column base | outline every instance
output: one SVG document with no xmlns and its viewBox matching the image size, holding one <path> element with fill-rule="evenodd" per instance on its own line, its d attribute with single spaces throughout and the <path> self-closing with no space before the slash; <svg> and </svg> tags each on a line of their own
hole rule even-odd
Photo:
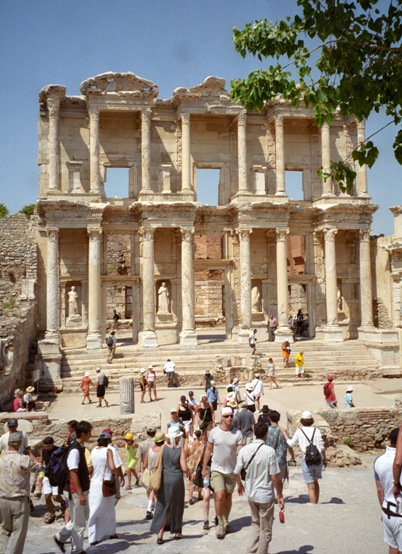
<svg viewBox="0 0 402 554">
<path fill-rule="evenodd" d="M 88 350 L 101 349 L 102 347 L 102 337 L 100 333 L 101 332 L 94 332 L 92 333 L 88 333 L 87 338 L 87 345 L 86 345 Z"/>
<path fill-rule="evenodd" d="M 43 392 L 56 391 L 61 391 L 63 387 L 61 376 L 61 354 L 59 346 L 59 338 L 58 335 L 51 338 L 46 337 L 45 339 L 38 342 L 39 359 L 37 363 L 39 371 L 39 390 Z"/>
<path fill-rule="evenodd" d="M 157 347 L 158 345 L 157 335 L 156 335 L 155 331 L 149 330 L 147 331 L 142 331 L 140 332 L 138 337 L 138 341 L 141 346 L 148 347 Z"/>
<path fill-rule="evenodd" d="M 198 344 L 196 332 L 193 330 L 184 330 L 180 332 L 180 344 L 182 345 L 191 346 L 195 346 Z"/>
<path fill-rule="evenodd" d="M 337 325 L 329 325 L 323 327 L 320 334 L 323 341 L 334 342 L 344 342 L 344 329 Z"/>
<path fill-rule="evenodd" d="M 275 332 L 275 341 L 273 342 L 281 343 L 286 340 L 291 343 L 294 342 L 294 338 L 292 330 L 288 327 L 283 326 L 285 327 L 278 327 Z"/>
<path fill-rule="evenodd" d="M 239 327 L 236 334 L 237 336 L 237 341 L 240 343 L 248 343 L 248 338 L 250 333 L 251 327 L 248 329 L 240 327 Z M 258 341 L 258 334 L 257 336 L 257 343 Z"/>
</svg>

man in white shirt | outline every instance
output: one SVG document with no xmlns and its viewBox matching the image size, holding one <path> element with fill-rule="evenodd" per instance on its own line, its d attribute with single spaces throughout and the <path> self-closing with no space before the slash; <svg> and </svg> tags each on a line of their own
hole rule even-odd
<svg viewBox="0 0 402 554">
<path fill-rule="evenodd" d="M 382 509 L 382 520 L 384 531 L 384 541 L 389 545 L 389 554 L 397 554 L 402 552 L 402 514 L 398 513 L 396 501 L 393 491 L 393 476 L 392 469 L 396 451 L 396 445 L 399 428 L 395 428 L 389 435 L 390 445 L 386 447 L 385 453 L 377 457 L 374 462 L 374 474 L 377 491 L 378 499 Z M 397 485 L 402 486 L 400 479 Z M 399 493 L 398 497 L 401 498 Z"/>
<path fill-rule="evenodd" d="M 223 539 L 226 533 L 230 532 L 228 520 L 232 504 L 232 496 L 235 486 L 235 479 L 233 473 L 235 468 L 237 452 L 242 443 L 242 436 L 241 431 L 233 427 L 233 410 L 229 407 L 222 408 L 222 417 L 221 424 L 215 427 L 209 432 L 208 441 L 203 460 L 203 465 L 202 474 L 204 478 L 208 473 L 207 467 L 212 454 L 211 475 L 211 486 L 214 491 L 214 496 L 216 513 L 218 520 L 218 525 L 216 529 L 216 535 L 218 539 Z"/>
<path fill-rule="evenodd" d="M 264 395 L 263 382 L 260 378 L 260 374 L 259 373 L 255 373 L 254 377 L 251 383 L 253 386 L 253 392 L 255 403 L 255 405 L 258 412 L 260 409 L 260 398 Z"/>
<path fill-rule="evenodd" d="M 10 434 L 17 432 L 18 428 L 18 418 L 10 418 L 7 422 L 7 426 L 9 431 L 2 435 L 0 439 L 0 454 L 8 450 L 8 442 Z M 23 431 L 18 431 L 21 436 L 21 442 L 18 449 L 19 454 L 28 454 L 29 447 L 28 444 L 28 438 L 27 434 Z"/>
<path fill-rule="evenodd" d="M 169 359 L 168 358 L 164 366 L 164 371 L 165 371 L 168 382 L 168 387 L 173 387 L 175 384 L 175 363 Z"/>
<path fill-rule="evenodd" d="M 275 487 L 279 507 L 282 511 L 284 507 L 284 501 L 282 493 L 282 481 L 278 475 L 280 470 L 274 449 L 264 443 L 267 439 L 268 427 L 264 422 L 260 422 L 255 425 L 254 431 L 256 438 L 251 444 L 247 445 L 239 452 L 234 474 L 238 487 L 239 494 L 243 494 L 244 490 L 240 475 L 242 468 L 246 469 L 245 488 L 252 516 L 252 541 L 247 553 L 267 553 L 272 537 L 272 527 L 274 515 L 274 503 L 275 497 L 273 488 Z"/>
<path fill-rule="evenodd" d="M 257 329 L 252 329 L 254 330 L 250 330 L 249 337 L 249 339 L 248 337 L 250 347 L 252 350 L 252 355 L 255 355 L 256 351 L 256 343 L 257 339 L 256 337 L 257 331 Z"/>
</svg>

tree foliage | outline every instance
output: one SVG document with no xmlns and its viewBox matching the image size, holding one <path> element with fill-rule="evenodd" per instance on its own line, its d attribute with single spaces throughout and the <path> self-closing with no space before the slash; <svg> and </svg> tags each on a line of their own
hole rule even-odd
<svg viewBox="0 0 402 554">
<path fill-rule="evenodd" d="M 311 106 L 318 125 L 332 122 L 337 110 L 343 115 L 353 115 L 360 121 L 366 118 L 374 111 L 384 110 L 390 124 L 395 124 L 397 128 L 394 144 L 394 155 L 398 162 L 402 163 L 401 101 L 402 97 L 402 3 L 398 0 L 389 0 L 386 9 L 378 9 L 379 0 L 298 0 L 297 4 L 301 10 L 301 14 L 274 23 L 266 19 L 247 24 L 243 30 L 233 29 L 233 38 L 236 50 L 244 57 L 250 53 L 261 61 L 267 59 L 274 62 L 265 69 L 255 70 L 245 79 L 232 80 L 232 98 L 250 109 L 260 109 L 268 102 L 280 96 L 297 108 L 302 104 Z M 342 190 L 351 189 L 356 174 L 350 167 L 351 160 L 331 164 L 331 173 Z M 361 165 L 366 164 L 371 168 L 378 155 L 378 150 L 372 140 L 366 140 L 352 153 L 352 158 Z"/>
<path fill-rule="evenodd" d="M 9 211 L 7 207 L 2 203 L 0 203 L 0 219 L 6 218 L 9 213 Z"/>
<path fill-rule="evenodd" d="M 24 206 L 21 208 L 20 213 L 22 213 L 28 216 L 29 217 L 31 217 L 34 213 L 36 205 L 34 204 L 29 204 Z"/>
</svg>

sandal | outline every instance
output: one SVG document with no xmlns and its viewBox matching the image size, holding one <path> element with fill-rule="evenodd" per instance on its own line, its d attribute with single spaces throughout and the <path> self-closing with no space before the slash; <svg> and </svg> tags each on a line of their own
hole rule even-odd
<svg viewBox="0 0 402 554">
<path fill-rule="evenodd" d="M 163 536 L 164 535 L 159 535 L 158 533 L 157 540 L 157 544 L 160 545 L 164 543 Z"/>
</svg>

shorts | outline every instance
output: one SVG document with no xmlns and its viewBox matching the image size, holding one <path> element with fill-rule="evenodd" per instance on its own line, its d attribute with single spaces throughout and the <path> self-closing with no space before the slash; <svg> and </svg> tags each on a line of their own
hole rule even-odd
<svg viewBox="0 0 402 554">
<path fill-rule="evenodd" d="M 103 398 L 105 395 L 106 387 L 103 385 L 98 384 L 97 387 L 96 396 L 99 398 Z"/>
<path fill-rule="evenodd" d="M 276 474 L 277 478 L 283 481 L 286 478 L 287 474 L 287 465 L 283 465 L 285 466 L 279 466 L 279 470 L 280 470 L 278 474 Z"/>
<path fill-rule="evenodd" d="M 48 477 L 45 476 L 43 480 L 43 494 L 48 495 L 46 494 L 51 494 L 54 496 L 58 496 L 58 486 L 52 486 L 49 481 Z"/>
<path fill-rule="evenodd" d="M 250 348 L 254 349 L 256 346 L 256 344 L 254 343 L 249 343 L 250 347 Z"/>
<path fill-rule="evenodd" d="M 250 412 L 254 413 L 256 410 L 255 404 L 249 404 L 248 406 L 247 404 L 247 408 Z"/>
<path fill-rule="evenodd" d="M 149 389 L 153 389 L 155 386 L 155 382 L 153 381 L 149 382 L 148 383 L 148 387 Z"/>
<path fill-rule="evenodd" d="M 312 483 L 316 480 L 322 478 L 322 464 L 316 465 L 312 465 L 308 466 L 305 461 L 304 456 L 301 461 L 301 466 L 304 480 L 307 484 Z"/>
<path fill-rule="evenodd" d="M 173 371 L 168 371 L 170 372 L 166 372 L 166 375 L 167 379 L 171 380 L 175 379 L 175 372 Z"/>
<path fill-rule="evenodd" d="M 215 493 L 223 490 L 230 494 L 233 494 L 235 487 L 236 482 L 233 474 L 224 474 L 220 472 L 212 470 L 211 477 L 210 481 L 211 487 Z"/>
<path fill-rule="evenodd" d="M 384 533 L 384 542 L 393 548 L 398 549 L 398 551 L 402 551 L 402 518 L 394 517 L 387 518 L 389 517 L 386 514 L 382 513 L 382 518 Z"/>
</svg>

